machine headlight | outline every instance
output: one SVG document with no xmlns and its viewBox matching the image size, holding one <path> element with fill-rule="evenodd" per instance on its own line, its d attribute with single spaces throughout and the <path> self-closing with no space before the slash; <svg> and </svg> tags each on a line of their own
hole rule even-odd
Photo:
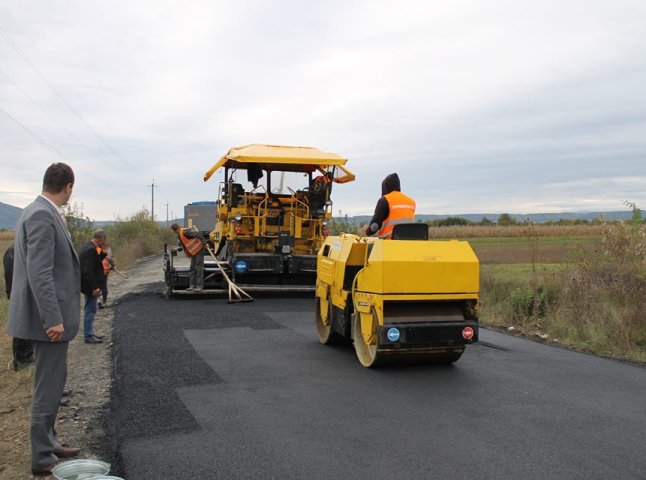
<svg viewBox="0 0 646 480">
<path fill-rule="evenodd" d="M 241 214 L 240 213 L 236 213 L 234 217 L 234 220 L 237 222 L 241 222 L 242 218 Z"/>
</svg>

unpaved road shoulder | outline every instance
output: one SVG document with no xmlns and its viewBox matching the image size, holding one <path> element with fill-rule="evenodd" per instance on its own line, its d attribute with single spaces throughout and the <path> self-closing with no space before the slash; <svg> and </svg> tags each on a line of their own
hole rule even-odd
<svg viewBox="0 0 646 480">
<path fill-rule="evenodd" d="M 135 294 L 154 288 L 163 280 L 162 255 L 153 255 L 139 260 L 125 271 L 128 277 L 124 278 L 113 272 L 109 278 L 109 307 L 98 311 L 95 320 L 95 331 L 105 336 L 103 344 L 84 344 L 82 332 L 70 344 L 67 388 L 72 390 L 69 405 L 61 408 L 58 419 L 57 428 L 59 438 L 67 445 L 78 446 L 82 448 L 81 458 L 99 458 L 106 461 L 111 461 L 114 447 L 110 439 L 110 426 L 103 424 L 104 413 L 109 407 L 114 372 L 112 352 L 112 335 L 115 304 L 126 294 Z"/>
</svg>

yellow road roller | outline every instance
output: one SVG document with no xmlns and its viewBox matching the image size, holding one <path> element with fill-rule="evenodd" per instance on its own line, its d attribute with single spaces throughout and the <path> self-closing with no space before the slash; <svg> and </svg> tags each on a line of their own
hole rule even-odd
<svg viewBox="0 0 646 480">
<path fill-rule="evenodd" d="M 343 339 L 352 340 L 359 362 L 365 367 L 374 367 L 385 361 L 405 356 L 432 360 L 441 363 L 452 363 L 460 359 L 466 345 L 478 341 L 479 284 L 479 261 L 468 242 L 455 240 L 441 241 L 429 241 L 427 224 L 396 224 L 391 240 L 345 234 L 327 238 L 317 255 L 316 316 L 315 323 L 319 341 L 327 345 Z"/>
</svg>

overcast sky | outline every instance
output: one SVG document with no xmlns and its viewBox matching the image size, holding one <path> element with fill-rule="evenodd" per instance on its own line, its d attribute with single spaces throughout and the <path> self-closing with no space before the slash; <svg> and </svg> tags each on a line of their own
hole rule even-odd
<svg viewBox="0 0 646 480">
<path fill-rule="evenodd" d="M 384 175 L 398 171 L 403 191 L 417 200 L 419 214 L 520 213 L 623 210 L 625 200 L 646 207 L 646 3 L 642 0 L 517 0 L 367 1 L 67 0 L 62 1 L 0 0 L 0 201 L 24 208 L 40 191 L 44 169 L 55 161 L 70 163 L 77 175 L 73 200 L 83 205 L 83 213 L 96 220 L 112 220 L 151 206 L 151 182 L 155 181 L 155 216 L 165 221 L 167 202 L 170 215 L 182 216 L 185 203 L 215 199 L 221 174 L 204 183 L 203 175 L 230 147 L 255 143 L 311 146 L 349 158 L 348 167 L 358 176 L 355 183 L 335 186 L 334 210 L 352 215 L 373 213 Z"/>
</svg>

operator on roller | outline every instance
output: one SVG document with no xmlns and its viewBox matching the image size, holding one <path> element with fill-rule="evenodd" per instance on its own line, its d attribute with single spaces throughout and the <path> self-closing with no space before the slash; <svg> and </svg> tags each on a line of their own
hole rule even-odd
<svg viewBox="0 0 646 480">
<path fill-rule="evenodd" d="M 405 223 L 411 223 L 415 221 L 415 211 L 416 205 L 414 200 L 401 192 L 400 184 L 400 180 L 396 172 L 385 177 L 382 183 L 382 195 L 378 201 L 372 218 L 368 224 L 362 228 L 363 235 L 373 235 L 376 233 L 379 238 L 386 239 L 391 239 L 393 228 L 396 224 Z"/>
<path fill-rule="evenodd" d="M 178 236 L 180 242 L 179 246 L 174 248 L 173 251 L 184 250 L 185 254 L 191 259 L 190 265 L 189 286 L 185 291 L 202 291 L 204 286 L 204 257 L 206 241 L 199 231 L 189 228 L 181 228 L 176 222 L 170 227 Z"/>
</svg>

